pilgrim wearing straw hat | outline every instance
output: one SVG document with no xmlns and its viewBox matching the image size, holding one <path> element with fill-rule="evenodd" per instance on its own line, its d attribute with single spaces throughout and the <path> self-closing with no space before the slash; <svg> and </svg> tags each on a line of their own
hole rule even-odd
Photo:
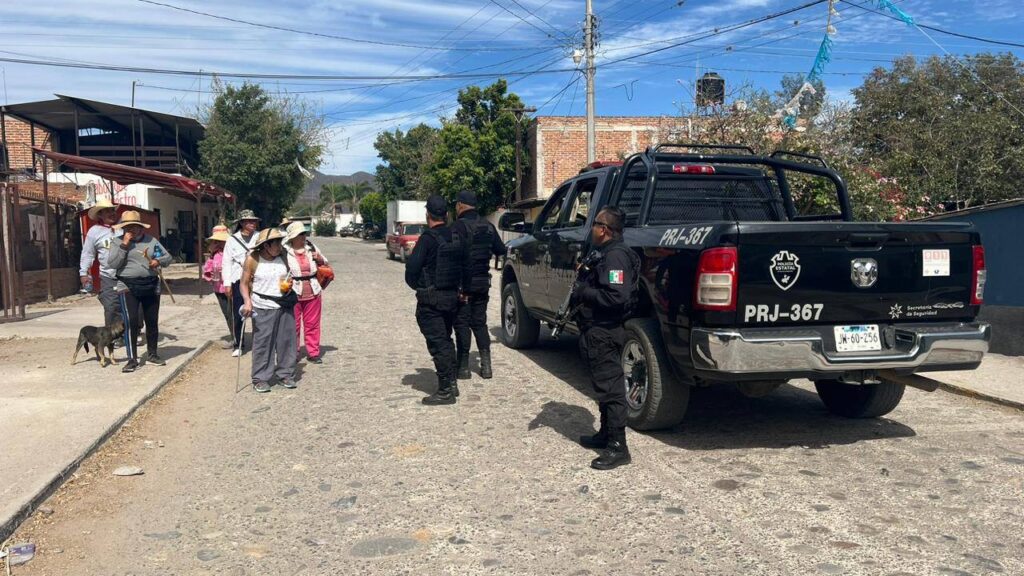
<svg viewBox="0 0 1024 576">
<path fill-rule="evenodd" d="M 296 342 L 294 307 L 298 300 L 296 293 L 292 289 L 292 280 L 283 251 L 282 241 L 284 236 L 276 227 L 261 230 L 256 240 L 254 248 L 245 263 L 241 280 L 241 289 L 244 302 L 241 313 L 253 320 L 252 373 L 252 386 L 256 392 L 266 393 L 271 390 L 272 379 L 276 376 L 284 388 L 295 388 Z"/>
<path fill-rule="evenodd" d="M 210 257 L 204 262 L 203 273 L 203 279 L 210 283 L 228 327 L 228 341 L 223 343 L 223 348 L 232 348 L 233 332 L 233 314 L 228 293 L 230 286 L 223 283 L 223 260 L 225 244 L 231 239 L 228 227 L 224 225 L 218 225 L 213 228 L 213 234 L 207 239 Z"/>
<path fill-rule="evenodd" d="M 307 234 L 304 223 L 298 221 L 288 224 L 284 247 L 293 281 L 293 289 L 299 297 L 294 312 L 296 322 L 297 346 L 301 347 L 304 340 L 308 362 L 321 365 L 320 349 L 322 300 L 322 287 L 317 276 L 319 267 L 329 264 L 326 259 L 307 238 Z"/>
<path fill-rule="evenodd" d="M 161 366 L 165 364 L 157 352 L 159 309 L 160 300 L 159 269 L 168 266 L 173 258 L 157 239 L 147 233 L 150 226 L 142 221 L 140 213 L 132 209 L 123 213 L 119 222 L 113 227 L 122 232 L 121 241 L 113 246 L 108 253 L 107 265 L 116 272 L 117 283 L 116 289 L 120 297 L 121 312 L 126 326 L 125 335 L 125 345 L 128 352 L 128 363 L 122 368 L 122 372 L 132 372 L 140 366 L 136 342 L 144 319 L 146 327 L 147 349 L 146 362 Z"/>
<path fill-rule="evenodd" d="M 107 257 L 110 247 L 117 241 L 112 227 L 117 221 L 116 205 L 107 200 L 100 200 L 88 210 L 87 216 L 94 223 L 89 229 L 84 240 L 80 260 L 80 281 L 84 292 L 93 292 L 91 270 L 94 263 L 98 261 L 100 280 L 99 300 L 104 310 L 104 326 L 112 326 L 115 320 L 121 319 L 120 306 L 115 288 L 116 282 L 115 271 L 107 266 Z"/>
<path fill-rule="evenodd" d="M 233 320 L 232 329 L 234 356 L 240 355 L 242 350 L 242 343 L 240 337 L 242 326 L 241 318 L 238 314 L 238 310 L 243 301 L 240 290 L 240 281 L 244 264 L 255 243 L 260 220 L 251 209 L 240 210 L 234 224 L 236 229 L 226 242 L 223 259 L 222 280 L 223 284 L 231 287 L 227 293 L 232 303 L 232 316 Z"/>
</svg>

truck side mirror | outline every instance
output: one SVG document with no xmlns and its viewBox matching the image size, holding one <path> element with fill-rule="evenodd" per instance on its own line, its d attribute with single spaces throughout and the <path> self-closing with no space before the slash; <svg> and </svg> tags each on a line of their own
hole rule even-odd
<svg viewBox="0 0 1024 576">
<path fill-rule="evenodd" d="M 503 231 L 522 233 L 529 233 L 532 228 L 532 224 L 526 222 L 524 214 L 519 212 L 507 212 L 500 217 L 499 222 L 499 229 Z"/>
</svg>

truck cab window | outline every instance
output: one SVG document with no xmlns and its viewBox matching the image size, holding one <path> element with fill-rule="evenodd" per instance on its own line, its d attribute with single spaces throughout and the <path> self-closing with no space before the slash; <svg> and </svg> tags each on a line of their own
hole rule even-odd
<svg viewBox="0 0 1024 576">
<path fill-rule="evenodd" d="M 556 228 L 561 214 L 561 210 L 566 194 L 571 185 L 566 184 L 554 192 L 544 212 L 538 221 L 541 223 L 540 230 L 550 230 Z"/>
<path fill-rule="evenodd" d="M 573 228 L 585 226 L 589 215 L 591 201 L 598 182 L 599 181 L 595 178 L 577 182 L 574 192 L 573 198 L 569 205 L 569 210 L 566 214 L 562 227 L 569 228 Z"/>
</svg>

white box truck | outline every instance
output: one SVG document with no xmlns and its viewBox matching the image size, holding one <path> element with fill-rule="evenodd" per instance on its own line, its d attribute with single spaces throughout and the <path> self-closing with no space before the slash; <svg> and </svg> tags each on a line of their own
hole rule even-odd
<svg viewBox="0 0 1024 576">
<path fill-rule="evenodd" d="M 418 223 L 425 223 L 426 213 L 426 201 L 402 200 L 392 200 L 387 203 L 387 220 L 385 233 L 390 235 L 396 233 L 396 225 L 399 223 L 407 224 Z"/>
</svg>

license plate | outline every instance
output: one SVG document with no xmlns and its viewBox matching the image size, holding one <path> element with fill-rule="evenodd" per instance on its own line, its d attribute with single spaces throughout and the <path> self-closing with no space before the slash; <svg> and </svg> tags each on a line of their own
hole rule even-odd
<svg viewBox="0 0 1024 576">
<path fill-rule="evenodd" d="M 852 326 L 838 326 L 834 327 L 836 350 L 840 352 L 863 351 L 876 351 L 881 350 L 881 345 L 878 325 L 856 325 Z"/>
</svg>

